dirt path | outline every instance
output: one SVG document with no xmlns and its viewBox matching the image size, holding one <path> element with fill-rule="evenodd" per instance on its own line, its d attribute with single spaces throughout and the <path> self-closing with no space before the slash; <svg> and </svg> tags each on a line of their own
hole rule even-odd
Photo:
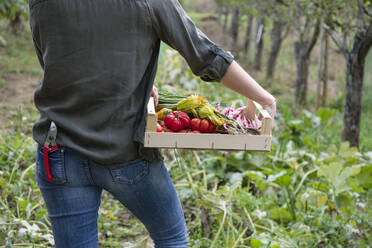
<svg viewBox="0 0 372 248">
<path fill-rule="evenodd" d="M 232 40 L 230 36 L 224 32 L 222 26 L 218 21 L 217 17 L 218 9 L 214 1 L 210 0 L 206 0 L 202 2 L 195 5 L 195 11 L 199 13 L 214 13 L 209 16 L 202 18 L 199 28 L 217 45 L 226 50 L 231 50 L 232 46 Z"/>
<path fill-rule="evenodd" d="M 18 108 L 23 107 L 28 107 L 33 106 L 33 91 L 39 79 L 38 77 L 27 75 L 25 74 L 9 73 L 1 76 L 2 80 L 6 83 L 0 88 L 0 130 L 9 128 L 10 120 L 12 115 Z"/>
</svg>

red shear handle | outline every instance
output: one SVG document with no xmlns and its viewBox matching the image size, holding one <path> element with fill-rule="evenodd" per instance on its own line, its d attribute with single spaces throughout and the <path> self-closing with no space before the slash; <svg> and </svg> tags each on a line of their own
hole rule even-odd
<svg viewBox="0 0 372 248">
<path fill-rule="evenodd" d="M 44 152 L 43 151 L 44 159 L 44 163 L 47 176 L 49 181 L 52 182 L 53 180 L 50 170 L 49 161 L 49 152 L 58 149 L 58 145 L 56 145 L 50 148 L 49 147 L 45 145 L 43 150 Z"/>
</svg>

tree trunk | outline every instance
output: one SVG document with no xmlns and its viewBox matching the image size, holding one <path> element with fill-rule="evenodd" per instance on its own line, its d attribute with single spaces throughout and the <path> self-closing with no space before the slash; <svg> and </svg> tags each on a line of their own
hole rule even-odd
<svg viewBox="0 0 372 248">
<path fill-rule="evenodd" d="M 359 25 L 358 30 L 354 37 L 353 46 L 351 51 L 348 50 L 346 44 L 340 41 L 334 31 L 328 28 L 328 32 L 337 46 L 338 46 L 346 59 L 347 68 L 346 89 L 346 98 L 344 112 L 344 127 L 342 137 L 343 140 L 349 142 L 351 146 L 359 147 L 360 122 L 362 110 L 361 109 L 363 83 L 364 69 L 366 57 L 372 45 L 372 20 L 369 20 L 368 24 L 366 23 L 364 18 L 366 13 L 365 6 L 363 1 L 358 1 L 359 12 L 358 13 L 358 21 Z"/>
<path fill-rule="evenodd" d="M 363 80 L 364 64 L 360 64 L 356 55 L 350 54 L 347 60 L 347 75 L 346 96 L 346 100 L 344 112 L 344 126 L 342 138 L 345 141 L 349 141 L 350 145 L 358 147 L 359 145 L 360 122 L 361 116 L 361 104 L 362 96 Z"/>
<path fill-rule="evenodd" d="M 223 26 L 223 31 L 226 32 L 228 23 L 229 16 L 229 12 L 226 8 L 224 15 L 225 15 Z"/>
<path fill-rule="evenodd" d="M 326 104 L 327 89 L 328 73 L 328 38 L 327 33 L 326 33 L 324 28 L 321 29 L 320 40 L 320 46 L 318 60 L 318 78 L 317 87 L 316 104 L 315 109 L 319 109 L 320 106 L 324 107 Z M 320 25 L 323 26 L 323 23 Z"/>
<path fill-rule="evenodd" d="M 361 31 L 354 37 L 353 50 L 345 55 L 347 64 L 347 73 L 346 98 L 344 112 L 344 127 L 342 137 L 343 141 L 349 141 L 350 145 L 358 147 L 359 145 L 360 122 L 361 116 L 361 108 L 363 84 L 364 69 L 366 57 L 372 45 L 372 20 L 365 32 Z"/>
<path fill-rule="evenodd" d="M 276 62 L 279 54 L 282 42 L 282 36 L 283 28 L 285 24 L 284 23 L 279 21 L 275 21 L 271 32 L 271 49 L 268 62 L 267 71 L 267 78 L 273 78 L 275 73 Z"/>
<path fill-rule="evenodd" d="M 24 27 L 23 23 L 19 14 L 17 14 L 13 20 L 11 20 L 10 24 L 9 24 L 13 33 L 17 35 L 23 33 L 24 29 Z"/>
<path fill-rule="evenodd" d="M 221 22 L 224 12 L 223 14 L 223 10 L 224 9 L 220 8 L 218 10 L 218 15 L 217 19 L 219 24 L 221 24 Z"/>
<path fill-rule="evenodd" d="M 247 59 L 249 58 L 249 50 L 251 41 L 251 37 L 253 21 L 253 17 L 254 16 L 250 15 L 248 17 L 247 27 L 246 30 L 244 46 L 244 52 Z"/>
<path fill-rule="evenodd" d="M 305 31 L 301 32 L 301 28 L 296 21 L 294 25 L 294 46 L 297 71 L 296 84 L 295 101 L 297 104 L 304 105 L 306 104 L 307 93 L 310 56 L 318 38 L 320 29 L 320 21 L 321 20 L 317 19 L 314 29 L 313 33 L 305 39 L 300 37 L 304 37 L 304 34 L 311 31 L 310 26 L 311 28 L 311 19 L 307 18 L 305 25 Z"/>
<path fill-rule="evenodd" d="M 307 92 L 308 81 L 309 65 L 309 56 L 306 56 L 305 49 L 306 51 L 306 47 L 296 42 L 295 45 L 296 68 L 297 67 L 296 85 L 295 100 L 297 104 L 304 105 L 306 104 Z"/>
<path fill-rule="evenodd" d="M 324 76 L 322 96 L 321 104 L 323 108 L 327 105 L 328 89 L 328 66 L 329 48 L 329 41 L 328 34 L 326 34 L 325 37 L 325 43 L 324 64 Z"/>
<path fill-rule="evenodd" d="M 324 29 L 322 29 L 320 41 L 320 45 L 318 59 L 318 78 L 316 92 L 316 100 L 315 109 L 318 110 L 320 106 L 321 93 L 322 85 L 323 67 L 324 49 Z"/>
<path fill-rule="evenodd" d="M 231 21 L 231 28 L 230 33 L 232 37 L 233 41 L 233 47 L 236 47 L 238 39 L 239 27 L 240 14 L 240 10 L 239 8 L 235 8 Z"/>
<path fill-rule="evenodd" d="M 344 127 L 342 137 L 343 141 L 349 141 L 351 146 L 359 147 L 360 122 L 362 110 L 361 110 L 363 83 L 364 69 L 366 57 L 372 45 L 372 21 L 370 21 L 369 25 L 355 35 L 353 44 L 353 48 L 351 52 L 345 54 L 347 65 L 347 73 L 346 98 L 344 112 Z"/>
<path fill-rule="evenodd" d="M 323 72 L 323 78 L 322 76 L 323 82 L 323 86 L 321 98 L 321 106 L 324 107 L 325 107 L 327 102 L 328 88 L 328 74 L 329 48 L 329 38 L 327 33 L 326 32 L 324 39 L 324 62 L 323 67 L 324 65 Z"/>
<path fill-rule="evenodd" d="M 261 69 L 262 61 L 263 50 L 264 46 L 264 40 L 263 38 L 265 30 L 264 25 L 265 27 L 265 20 L 263 17 L 260 22 L 258 26 L 258 31 L 256 35 L 256 42 L 257 46 L 256 47 L 255 62 L 254 69 L 258 71 L 262 70 Z"/>
</svg>

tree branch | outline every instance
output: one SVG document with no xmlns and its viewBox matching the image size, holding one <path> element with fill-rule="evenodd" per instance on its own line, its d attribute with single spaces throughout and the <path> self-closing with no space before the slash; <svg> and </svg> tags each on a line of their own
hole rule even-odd
<svg viewBox="0 0 372 248">
<path fill-rule="evenodd" d="M 372 17 L 372 11 L 369 10 L 364 3 L 363 0 L 359 0 L 359 4 L 366 15 Z"/>
<path fill-rule="evenodd" d="M 288 35 L 290 31 L 290 26 L 288 25 L 286 25 L 286 29 L 284 33 L 280 38 L 281 41 L 283 41 Z"/>
<path fill-rule="evenodd" d="M 320 30 L 320 18 L 318 18 L 315 25 L 315 29 L 310 41 L 306 49 L 306 54 L 309 54 L 312 50 L 315 45 L 317 40 L 319 36 Z"/>
<path fill-rule="evenodd" d="M 304 41 L 306 39 L 305 36 L 306 38 L 308 33 L 309 35 L 312 25 L 311 26 L 312 22 L 312 17 L 309 17 L 307 14 L 306 19 L 303 31 L 302 32 L 302 38 L 303 36 L 302 40 Z"/>
<path fill-rule="evenodd" d="M 367 29 L 367 25 L 364 17 L 364 11 L 365 7 L 363 1 L 364 0 L 358 0 L 358 12 L 357 25 L 363 28 L 363 29 Z"/>
<path fill-rule="evenodd" d="M 278 3 L 283 5 L 287 7 L 289 7 L 289 4 L 285 2 L 282 0 L 276 0 L 277 3 L 278 1 Z"/>
<path fill-rule="evenodd" d="M 323 24 L 323 28 L 325 29 L 332 39 L 337 46 L 343 54 L 346 59 L 349 55 L 349 53 L 345 44 L 338 38 L 337 33 L 328 26 L 329 25 Z"/>
<path fill-rule="evenodd" d="M 361 44 L 360 45 L 358 52 L 358 59 L 361 64 L 364 64 L 365 59 L 369 51 L 372 46 L 372 21 L 370 21 L 369 25 L 365 33 L 359 35 L 363 37 L 363 40 Z"/>
</svg>

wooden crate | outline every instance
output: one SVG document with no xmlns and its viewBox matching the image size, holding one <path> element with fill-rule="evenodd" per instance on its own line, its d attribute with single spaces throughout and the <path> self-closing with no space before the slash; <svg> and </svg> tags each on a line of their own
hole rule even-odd
<svg viewBox="0 0 372 248">
<path fill-rule="evenodd" d="M 144 147 L 161 148 L 197 149 L 200 150 L 232 150 L 255 151 L 262 151 L 269 152 L 271 147 L 271 142 L 272 122 L 271 117 L 267 111 L 259 104 L 255 103 L 257 110 L 263 115 L 261 135 L 240 135 L 218 134 L 204 134 L 182 133 L 156 133 L 157 116 L 155 110 L 153 98 L 151 98 L 148 105 L 147 125 L 144 140 Z"/>
</svg>

